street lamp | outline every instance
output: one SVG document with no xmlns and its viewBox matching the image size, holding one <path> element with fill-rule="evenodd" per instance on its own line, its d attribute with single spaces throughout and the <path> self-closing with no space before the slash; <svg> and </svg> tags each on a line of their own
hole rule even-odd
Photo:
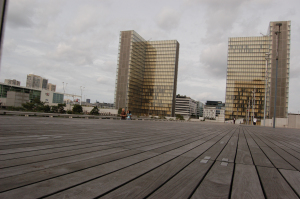
<svg viewBox="0 0 300 199">
<path fill-rule="evenodd" d="M 279 46 L 280 32 L 281 34 L 280 29 L 280 25 L 281 27 L 282 23 L 278 23 L 275 25 L 279 27 L 279 30 L 276 32 L 275 33 L 277 36 L 277 46 L 276 61 L 276 73 L 275 88 L 275 94 L 274 98 L 275 96 L 274 103 L 273 124 L 273 128 L 275 128 L 276 116 L 276 110 L 277 94 L 277 83 L 278 71 L 278 67 L 279 51 Z"/>
<path fill-rule="evenodd" d="M 81 86 L 80 85 L 81 92 L 81 96 L 80 105 L 82 105 L 82 93 L 85 87 Z"/>
<path fill-rule="evenodd" d="M 266 63 L 265 78 L 265 90 L 264 105 L 264 127 L 265 125 L 265 121 L 266 117 L 265 119 L 266 113 L 266 100 L 267 88 L 268 72 L 268 62 L 270 53 L 266 53 L 265 56 L 266 54 Z"/>
</svg>

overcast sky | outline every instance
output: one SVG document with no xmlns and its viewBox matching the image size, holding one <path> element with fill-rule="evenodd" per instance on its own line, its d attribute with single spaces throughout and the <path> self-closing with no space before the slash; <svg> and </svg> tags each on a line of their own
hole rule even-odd
<svg viewBox="0 0 300 199">
<path fill-rule="evenodd" d="M 4 79 L 16 79 L 20 81 L 22 86 L 26 86 L 26 75 L 32 73 L 47 78 L 49 83 L 57 84 L 57 92 L 63 92 L 63 82 L 68 83 L 65 92 L 80 95 L 80 86 L 84 86 L 83 95 L 92 101 L 113 102 L 114 95 L 120 30 L 134 30 L 147 40 L 171 40 L 176 39 L 180 43 L 179 68 L 177 94 L 186 95 L 203 102 L 207 100 L 218 100 L 225 101 L 227 56 L 228 37 L 235 37 L 258 36 L 262 33 L 266 34 L 270 21 L 282 21 L 291 20 L 291 54 L 289 108 L 289 112 L 299 113 L 300 109 L 299 101 L 300 97 L 300 23 L 300 0 L 158 0 L 10 0 L 9 4 L 2 57 L 0 81 L 4 83 Z"/>
</svg>

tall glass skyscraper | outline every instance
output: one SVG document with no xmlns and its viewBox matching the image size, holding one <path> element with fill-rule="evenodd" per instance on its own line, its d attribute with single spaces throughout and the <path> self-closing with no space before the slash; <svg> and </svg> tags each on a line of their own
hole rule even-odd
<svg viewBox="0 0 300 199">
<path fill-rule="evenodd" d="M 251 121 L 251 116 L 257 118 L 259 123 L 264 116 L 265 94 L 266 92 L 266 118 L 272 118 L 273 116 L 275 93 L 276 66 L 277 46 L 278 45 L 276 32 L 278 32 L 279 28 L 276 24 L 281 23 L 278 51 L 279 55 L 277 90 L 276 117 L 287 117 L 288 109 L 289 72 L 290 64 L 290 41 L 291 21 L 279 21 L 277 22 L 270 22 L 267 35 L 255 37 L 241 37 L 229 38 L 228 45 L 227 77 L 226 88 L 226 104 L 225 119 L 227 120 L 235 118 L 243 118 L 247 121 Z"/>
<path fill-rule="evenodd" d="M 177 82 L 179 48 L 179 44 L 176 40 L 160 41 L 147 41 L 144 39 L 134 31 L 130 30 L 131 31 L 121 31 L 120 35 L 119 50 L 119 55 L 116 79 L 115 92 L 115 104 L 116 108 L 126 108 L 136 115 L 149 115 L 174 116 L 175 112 L 175 105 Z"/>
</svg>

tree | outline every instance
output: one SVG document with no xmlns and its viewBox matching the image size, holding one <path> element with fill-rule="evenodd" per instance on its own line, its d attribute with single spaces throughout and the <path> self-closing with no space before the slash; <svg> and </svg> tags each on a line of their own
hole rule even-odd
<svg viewBox="0 0 300 199">
<path fill-rule="evenodd" d="M 99 110 L 97 106 L 96 106 L 91 110 L 90 115 L 99 115 Z"/>
<path fill-rule="evenodd" d="M 72 111 L 74 111 L 72 112 L 76 114 L 77 112 L 78 114 L 83 112 L 82 106 L 77 104 L 76 103 L 73 107 Z"/>
<path fill-rule="evenodd" d="M 65 112 L 64 107 L 67 105 L 65 104 L 58 104 L 58 112 L 61 113 L 66 113 L 66 110 Z"/>
<path fill-rule="evenodd" d="M 184 120 L 183 116 L 179 114 L 176 114 L 176 119 Z"/>
<path fill-rule="evenodd" d="M 119 108 L 118 111 L 118 115 L 120 115 L 122 111 L 122 108 Z"/>
</svg>

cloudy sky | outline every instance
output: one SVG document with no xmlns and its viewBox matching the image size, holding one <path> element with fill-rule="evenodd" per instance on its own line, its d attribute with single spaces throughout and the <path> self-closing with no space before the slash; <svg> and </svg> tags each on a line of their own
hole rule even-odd
<svg viewBox="0 0 300 199">
<path fill-rule="evenodd" d="M 3 52 L 2 57 L 0 81 L 4 83 L 4 79 L 16 79 L 20 81 L 22 86 L 26 86 L 26 75 L 31 73 L 42 76 L 48 79 L 50 83 L 57 84 L 57 92 L 63 92 L 63 82 L 68 83 L 65 89 L 67 93 L 80 95 L 80 86 L 84 86 L 83 96 L 93 102 L 97 100 L 101 102 L 113 102 L 114 94 L 118 53 L 119 32 L 125 30 L 134 30 L 147 40 L 178 40 L 180 44 L 179 71 L 177 93 L 188 96 L 203 102 L 207 100 L 225 100 L 228 37 L 258 36 L 262 33 L 266 34 L 270 21 L 292 20 L 291 47 L 290 92 L 289 97 L 289 112 L 297 113 L 300 109 L 299 103 L 300 95 L 300 23 L 300 0 L 157 0 L 10 0 L 8 10 Z"/>
</svg>

